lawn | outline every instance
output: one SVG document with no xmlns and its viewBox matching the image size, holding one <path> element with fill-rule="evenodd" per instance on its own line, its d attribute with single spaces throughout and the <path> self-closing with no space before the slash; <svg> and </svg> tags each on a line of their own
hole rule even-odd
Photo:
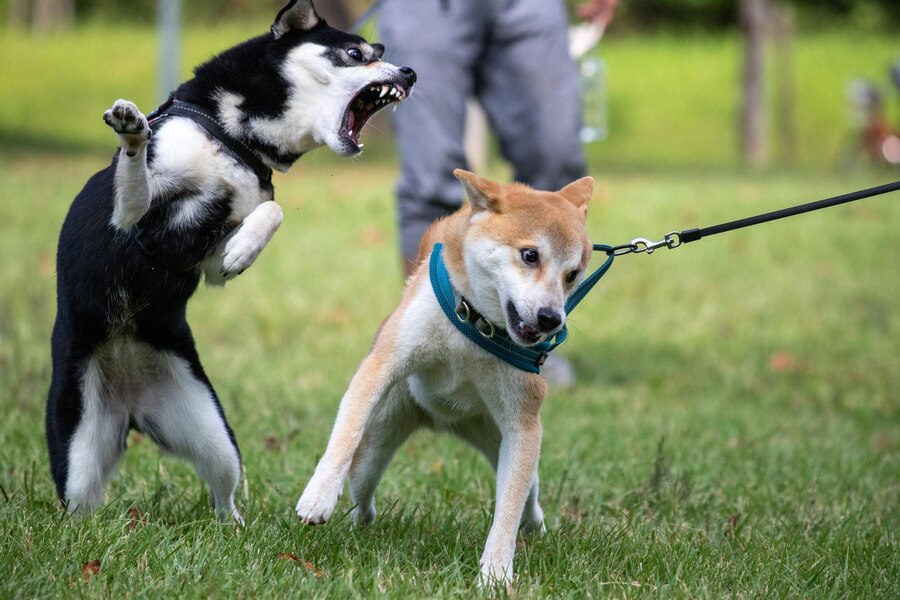
<svg viewBox="0 0 900 600">
<path fill-rule="evenodd" d="M 561 350 L 574 364 L 579 382 L 573 389 L 552 391 L 545 404 L 541 491 L 548 533 L 519 543 L 514 594 L 521 598 L 644 597 L 731 597 L 896 598 L 900 589 L 900 363 L 900 278 L 897 255 L 900 195 L 895 194 L 721 236 L 647 256 L 624 256 L 570 318 L 570 339 Z M 122 94 L 149 104 L 153 87 L 132 62 L 101 48 L 45 90 L 31 83 L 0 103 L 0 283 L 0 548 L 0 598 L 63 597 L 473 597 L 479 557 L 492 515 L 493 481 L 490 469 L 475 452 L 452 439 L 420 432 L 399 452 L 378 492 L 379 519 L 371 528 L 351 529 L 346 496 L 334 521 L 317 528 L 303 527 L 291 510 L 325 445 L 338 401 L 382 318 L 393 308 L 401 289 L 391 192 L 396 169 L 389 152 L 343 163 L 321 151 L 305 157 L 290 175 L 276 175 L 277 194 L 286 214 L 285 223 L 254 266 L 223 289 L 199 289 L 188 310 L 201 355 L 241 446 L 247 472 L 237 498 L 248 527 L 221 526 L 213 517 L 207 492 L 187 464 L 159 454 L 151 442 L 134 433 L 101 512 L 85 520 L 70 518 L 58 507 L 48 469 L 43 436 L 43 405 L 50 376 L 49 338 L 55 311 L 54 244 L 68 204 L 88 176 L 106 163 L 114 145 L 99 119 L 103 107 Z M 639 139 L 665 126 L 634 117 L 627 137 L 592 150 L 591 171 L 599 180 L 588 221 L 593 240 L 611 244 L 741 217 L 888 181 L 896 174 L 881 171 L 833 173 L 823 155 L 808 160 L 803 169 L 748 174 L 733 168 L 732 159 L 707 160 L 728 148 L 723 126 L 674 131 L 670 151 L 655 147 L 641 160 Z M 129 31 L 101 36 L 97 30 L 55 40 L 43 53 L 83 53 L 86 37 L 124 45 Z M 642 51 L 634 41 L 610 43 L 609 62 L 630 44 L 647 58 L 674 41 L 651 40 Z M 52 123 L 44 108 L 53 99 L 68 101 L 80 117 Z M 26 42 L 12 35 L 0 39 L 0 79 L 10 74 L 9 47 Z M 121 82 L 96 67 L 103 56 L 115 61 Z M 677 116 L 700 123 L 703 117 L 680 105 Z M 145 31 L 135 50 L 152 57 Z M 730 40 L 688 40 L 688 44 L 732 45 Z M 224 46 L 229 36 L 217 30 L 209 43 Z M 98 79 L 80 95 L 77 79 Z M 623 158 L 606 161 L 610 148 L 620 148 Z M 29 101 L 42 117 L 27 120 Z"/>
</svg>

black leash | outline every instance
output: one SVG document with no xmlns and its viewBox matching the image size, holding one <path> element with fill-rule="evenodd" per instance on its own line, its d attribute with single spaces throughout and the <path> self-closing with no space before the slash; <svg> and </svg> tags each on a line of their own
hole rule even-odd
<svg viewBox="0 0 900 600">
<path fill-rule="evenodd" d="M 626 244 L 612 247 L 606 254 L 617 256 L 633 253 L 643 253 L 652 254 L 655 249 L 664 247 L 672 249 L 684 244 L 696 241 L 706 237 L 784 218 L 900 190 L 900 180 L 890 183 L 821 200 L 737 220 L 703 228 L 696 228 L 670 232 L 661 241 L 652 241 L 645 238 L 637 238 Z"/>
</svg>

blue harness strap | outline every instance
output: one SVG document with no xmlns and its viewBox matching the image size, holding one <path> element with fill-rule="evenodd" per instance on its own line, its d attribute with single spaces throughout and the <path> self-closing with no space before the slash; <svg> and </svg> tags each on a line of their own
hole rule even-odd
<svg viewBox="0 0 900 600">
<path fill-rule="evenodd" d="M 503 330 L 492 328 L 489 333 L 484 333 L 467 317 L 457 313 L 455 295 L 442 256 L 443 244 L 436 243 L 431 254 L 429 266 L 430 281 L 437 300 L 449 320 L 460 332 L 477 345 L 495 356 L 517 368 L 528 372 L 539 373 L 549 353 L 567 339 L 567 330 L 565 326 L 550 340 L 546 340 L 529 347 L 520 346 Z M 609 253 L 606 261 L 578 286 L 564 306 L 568 315 L 591 289 L 605 274 L 612 264 L 614 257 L 609 246 L 595 244 L 592 249 Z"/>
</svg>

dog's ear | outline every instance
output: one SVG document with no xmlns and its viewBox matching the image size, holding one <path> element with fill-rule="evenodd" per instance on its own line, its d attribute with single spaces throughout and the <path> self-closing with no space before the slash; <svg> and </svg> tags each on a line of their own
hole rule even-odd
<svg viewBox="0 0 900 600">
<path fill-rule="evenodd" d="M 455 169 L 453 172 L 454 176 L 462 183 L 466 191 L 466 194 L 475 211 L 482 210 L 487 210 L 499 212 L 500 208 L 500 201 L 503 194 L 503 189 L 501 185 L 491 181 L 484 179 L 473 173 L 460 169 Z"/>
<path fill-rule="evenodd" d="M 271 29 L 274 39 L 278 39 L 290 30 L 309 30 L 319 23 L 320 19 L 314 8 L 311 0 L 291 0 L 277 15 Z"/>
<path fill-rule="evenodd" d="M 571 203 L 585 215 L 587 211 L 587 206 L 591 198 L 593 192 L 595 180 L 591 176 L 587 176 L 574 181 L 557 192 Z"/>
</svg>

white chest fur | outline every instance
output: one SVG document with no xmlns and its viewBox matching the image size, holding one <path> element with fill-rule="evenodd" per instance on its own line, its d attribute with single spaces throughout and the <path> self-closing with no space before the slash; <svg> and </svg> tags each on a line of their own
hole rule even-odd
<svg viewBox="0 0 900 600">
<path fill-rule="evenodd" d="M 187 227 L 203 210 L 206 205 L 224 194 L 230 194 L 230 208 L 229 221 L 236 223 L 241 222 L 261 203 L 272 199 L 271 194 L 261 190 L 258 180 L 251 170 L 236 160 L 230 153 L 208 137 L 199 125 L 187 119 L 171 118 L 161 127 L 156 139 L 155 157 L 150 167 L 151 196 L 155 198 L 164 197 L 173 192 L 186 189 L 197 190 L 189 202 L 183 202 L 173 225 Z"/>
<path fill-rule="evenodd" d="M 445 315 L 436 300 L 430 286 L 423 286 L 407 309 L 402 327 L 404 332 L 402 338 L 417 348 L 408 354 L 413 357 L 408 383 L 410 391 L 416 403 L 434 419 L 435 425 L 448 424 L 478 416 L 489 416 L 495 412 L 491 407 L 500 402 L 501 390 L 507 379 L 516 374 L 509 371 L 513 368 L 479 348 L 462 336 Z"/>
</svg>

